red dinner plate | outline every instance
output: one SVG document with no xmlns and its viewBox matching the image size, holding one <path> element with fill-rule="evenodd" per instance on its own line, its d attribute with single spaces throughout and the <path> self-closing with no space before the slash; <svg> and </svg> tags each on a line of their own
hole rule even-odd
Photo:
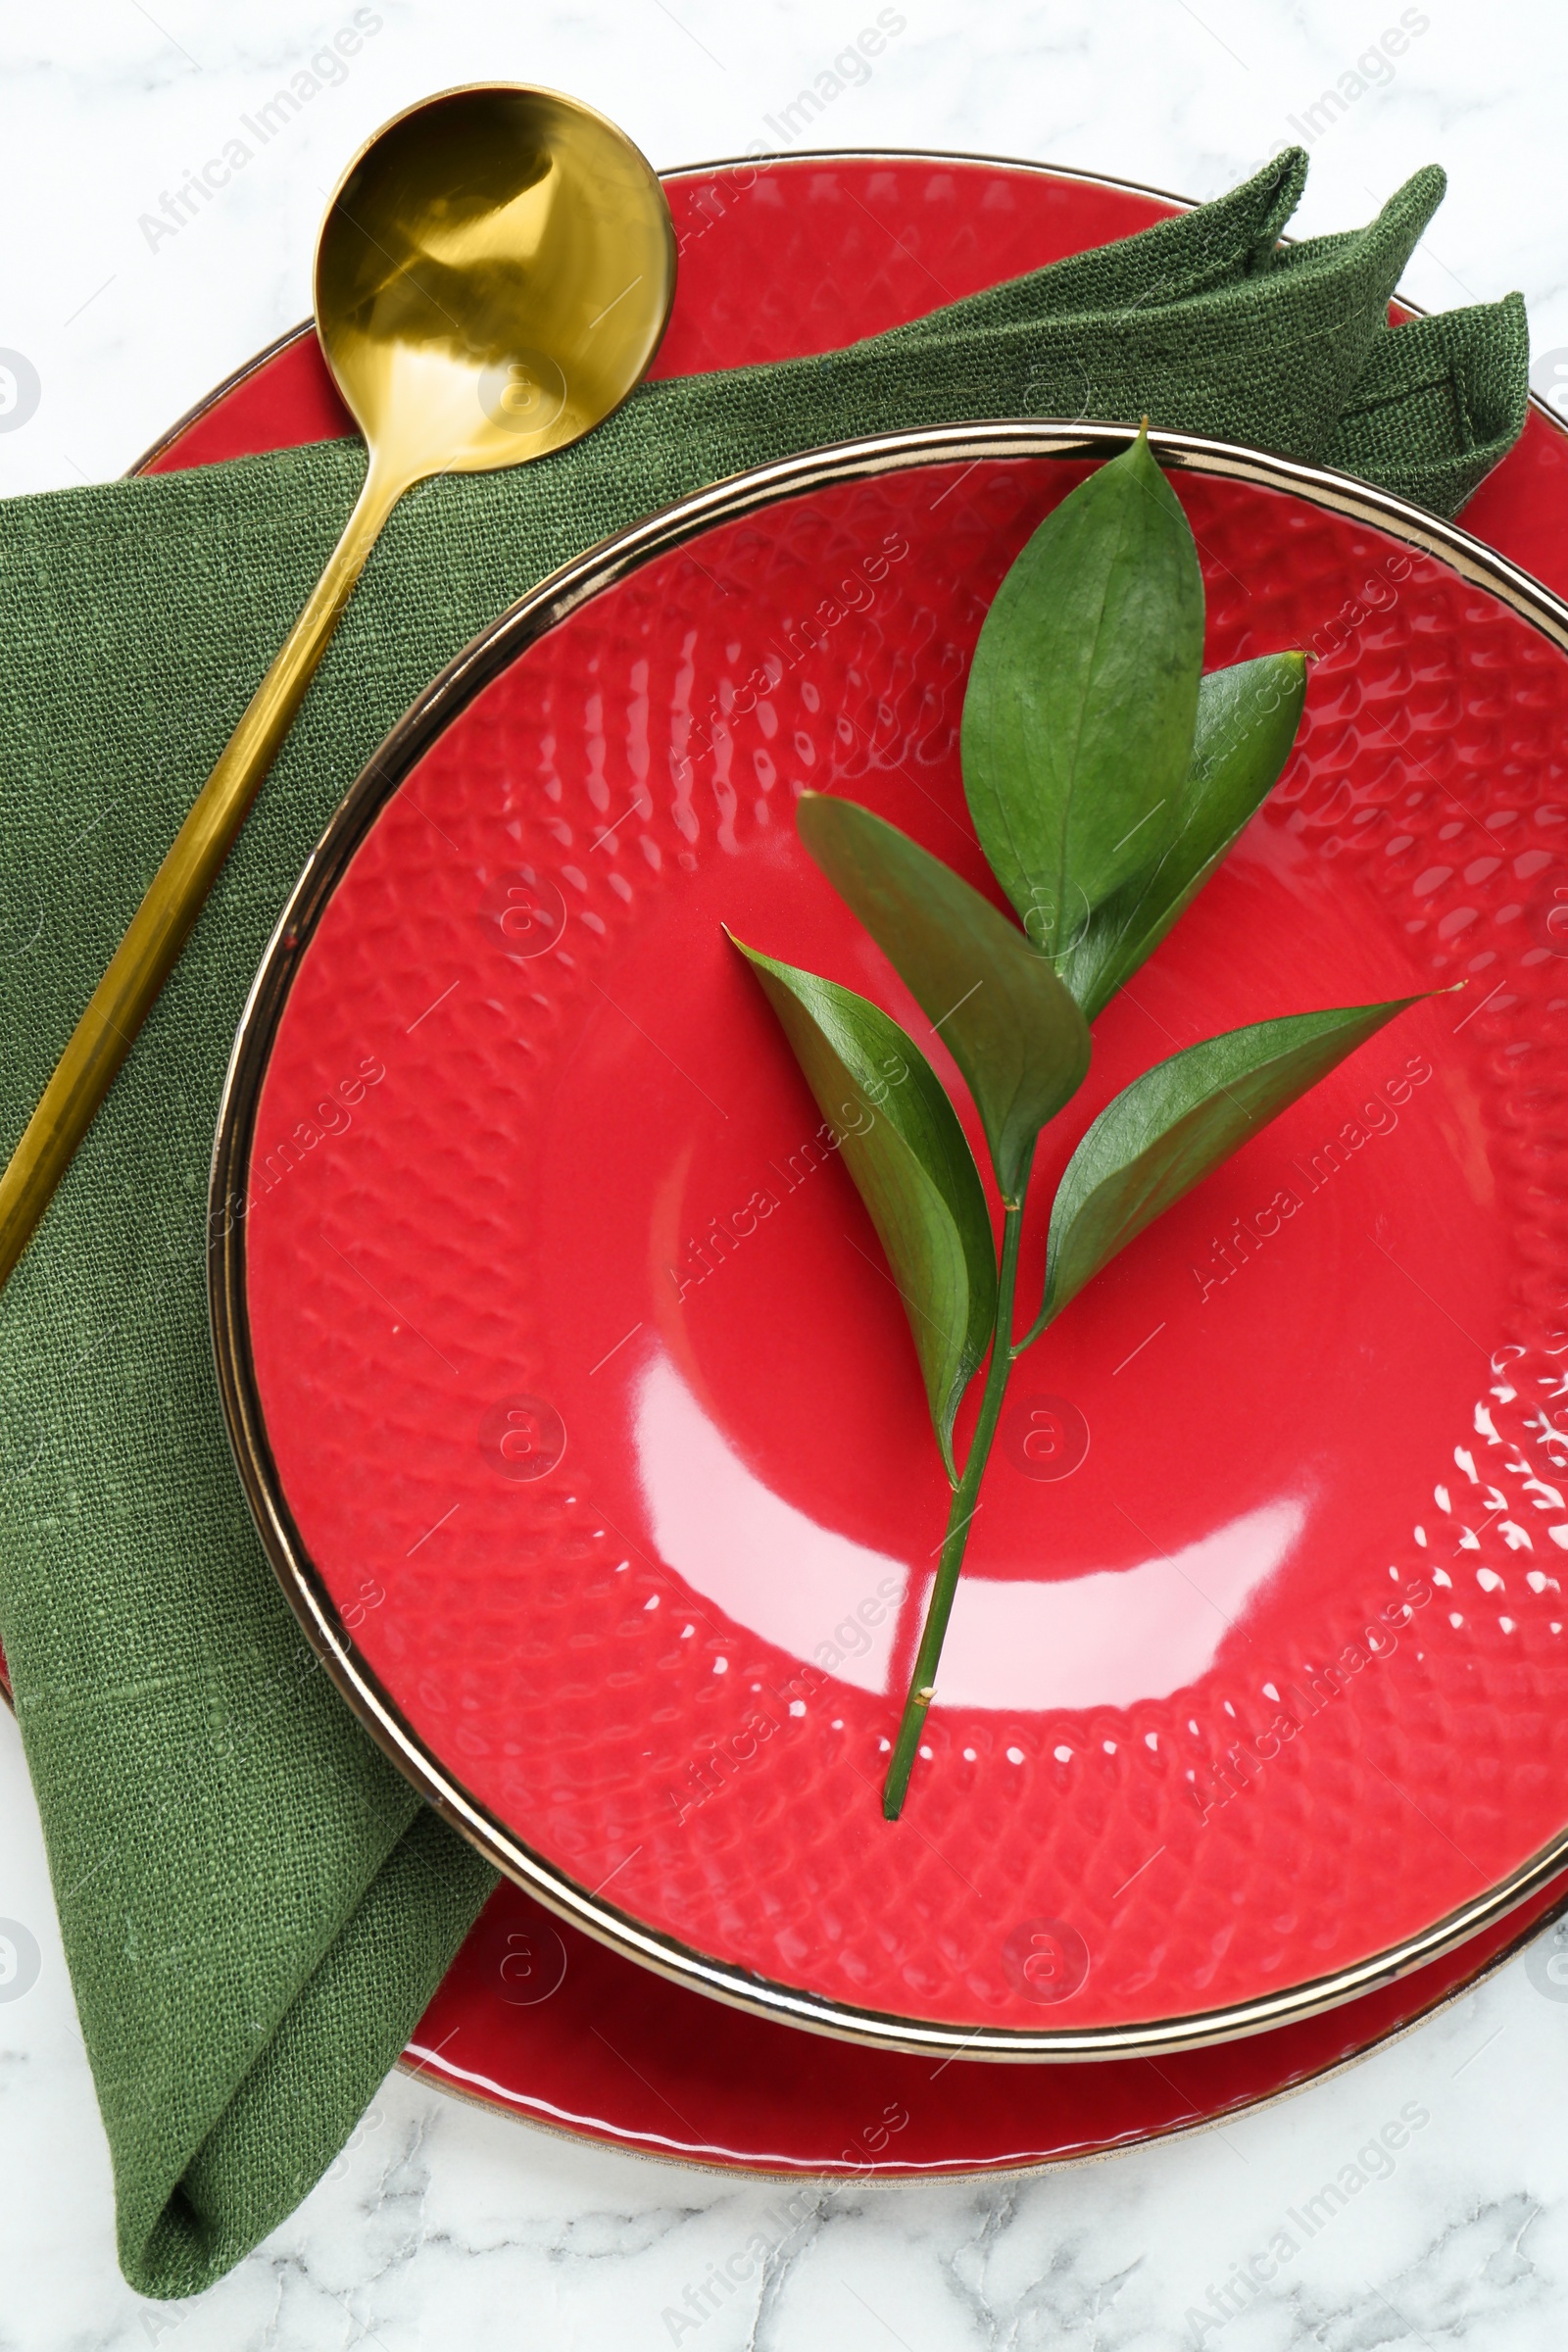
<svg viewBox="0 0 1568 2352">
<path fill-rule="evenodd" d="M 1049 2074 L 953 2063 L 931 2087 L 919 2063 L 871 2049 L 829 2051 L 754 2016 L 703 2001 L 542 1914 L 517 1887 L 503 1885 L 452 1969 L 410 2052 L 410 2064 L 479 2099 L 577 2132 L 711 2164 L 877 2172 L 962 2170 L 1086 2154 L 1253 2103 L 1347 2062 L 1469 1982 L 1561 1896 L 1549 1889 L 1445 1958 L 1324 2015 L 1224 2046 Z M 958 158 L 834 157 L 673 174 L 666 182 L 682 238 L 681 276 L 674 318 L 656 372 L 669 374 L 834 346 L 999 277 L 1134 230 L 1181 208 L 1174 200 L 1075 175 Z M 253 362 L 144 462 L 161 470 L 349 432 L 308 327 Z M 1467 509 L 1466 523 L 1545 579 L 1568 586 L 1562 431 L 1534 406 L 1523 442 Z M 906 2106 L 916 2121 L 905 2130 L 891 2120 Z M 616 2021 L 613 2049 L 602 2036 L 605 2018 Z"/>
<path fill-rule="evenodd" d="M 1560 1867 L 1567 1741 L 1560 1436 L 1562 1261 L 1548 1211 L 1562 1142 L 1547 1075 L 1567 995 L 1551 915 L 1565 875 L 1556 748 L 1568 703 L 1568 611 L 1458 531 L 1310 470 L 1166 436 L 1207 573 L 1211 663 L 1298 643 L 1320 648 L 1298 750 L 1245 844 L 1097 1030 L 1092 1079 L 1045 1142 L 1022 1290 L 1039 1291 L 1048 1186 L 1095 1110 L 1152 1059 L 1247 1019 L 1468 983 L 1423 1002 L 1142 1238 L 1019 1364 L 904 1821 L 886 1824 L 876 1801 L 947 1511 L 901 1300 L 794 1062 L 725 929 L 866 990 L 942 1047 L 798 843 L 792 798 L 806 784 L 861 798 L 989 887 L 964 808 L 956 738 L 968 656 L 994 589 L 1032 529 L 1126 429 L 990 426 L 857 443 L 738 478 L 607 543 L 511 612 L 427 692 L 350 795 L 278 926 L 237 1044 L 216 1158 L 219 1361 L 243 1476 L 278 1568 L 352 1697 L 409 1770 L 514 1876 L 636 1957 L 796 2022 L 933 2052 L 1113 2054 L 1226 2036 L 1343 1999 L 1481 1929 Z"/>
<path fill-rule="evenodd" d="M 1464 1947 L 1380 1989 L 1300 2023 L 1205 2048 L 1084 2065 L 1004 2066 L 930 2059 L 830 2041 L 719 2004 L 628 1962 L 505 1884 L 491 1900 L 420 2024 L 404 2063 L 456 2092 L 536 2124 L 664 2159 L 768 2175 L 801 2174 L 881 2181 L 1036 2168 L 1083 2160 L 1145 2140 L 1203 2128 L 1339 2070 L 1460 1995 L 1515 1952 L 1564 1902 L 1568 1882 L 1561 1879 Z M 1562 1928 L 1531 1957 L 1532 1974 L 1555 1996 L 1565 1964 Z"/>
</svg>

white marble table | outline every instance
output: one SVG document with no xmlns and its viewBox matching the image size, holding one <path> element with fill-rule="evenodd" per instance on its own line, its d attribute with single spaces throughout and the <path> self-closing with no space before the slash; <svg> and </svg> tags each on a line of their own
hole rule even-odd
<svg viewBox="0 0 1568 2352">
<path fill-rule="evenodd" d="M 0 2005 L 0 2352 L 72 2352 L 177 2341 L 178 2352 L 548 2346 L 579 2352 L 805 2352 L 900 2344 L 908 2352 L 1152 2352 L 1223 2340 L 1227 2350 L 1538 2352 L 1568 2337 L 1568 2133 L 1562 2122 L 1568 1996 L 1519 1961 L 1456 2008 L 1339 2080 L 1221 2132 L 1042 2180 L 833 2193 L 732 2299 L 704 2301 L 703 2282 L 755 2232 L 772 2192 L 548 2138 L 394 2077 L 349 2150 L 291 2221 L 215 2289 L 185 2305 L 142 2303 L 117 2274 L 109 2169 L 59 1945 L 36 1820 L 14 1724 L 0 1719 L 0 1917 L 24 1922 L 40 1947 L 36 1980 Z M 877 13 L 870 0 L 781 0 L 744 12 L 708 0 L 593 0 L 524 11 L 512 0 L 277 0 L 241 12 L 211 0 L 82 0 L 0 24 L 0 151 L 9 230 L 0 298 L 0 495 L 114 475 L 190 401 L 308 309 L 308 257 L 323 193 L 356 142 L 397 107 L 438 86 L 497 74 L 581 92 L 622 122 L 661 166 L 789 142 L 769 127 Z M 1405 282 L 1432 308 L 1525 291 L 1539 389 L 1568 397 L 1568 207 L 1559 188 L 1568 23 L 1544 0 L 1364 9 L 1342 0 L 1108 0 L 1073 11 L 1011 0 L 900 0 L 906 26 L 798 144 L 945 146 L 1040 158 L 1211 195 L 1303 131 L 1314 160 L 1299 229 L 1352 225 L 1421 162 L 1444 162 L 1452 189 Z M 1309 2241 L 1286 2219 L 1412 2102 L 1430 2119 Z M 262 146 L 240 127 L 346 24 L 365 35 L 350 64 Z M 237 139 L 226 186 L 172 229 L 164 200 Z M 1357 62 L 1401 20 L 1409 42 L 1389 74 Z M 1272 2246 L 1275 2277 L 1254 2294 L 1229 2283 Z"/>
</svg>

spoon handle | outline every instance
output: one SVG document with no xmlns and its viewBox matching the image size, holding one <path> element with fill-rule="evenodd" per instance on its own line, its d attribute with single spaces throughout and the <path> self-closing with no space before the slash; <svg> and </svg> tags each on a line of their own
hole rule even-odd
<svg viewBox="0 0 1568 2352">
<path fill-rule="evenodd" d="M 312 596 L 270 665 L 183 822 L 78 1022 L 0 1180 L 0 1286 L 9 1278 L 197 920 L 203 903 L 278 751 L 387 514 L 408 482 L 391 477 L 371 462 L 360 498 Z"/>
</svg>

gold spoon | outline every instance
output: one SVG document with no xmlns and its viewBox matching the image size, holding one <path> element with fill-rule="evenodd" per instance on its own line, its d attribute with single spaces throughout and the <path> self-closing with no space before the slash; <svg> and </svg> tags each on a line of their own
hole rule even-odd
<svg viewBox="0 0 1568 2352">
<path fill-rule="evenodd" d="M 185 942 L 214 880 L 289 727 L 390 509 L 410 486 L 438 472 L 489 470 L 521 464 L 577 440 L 615 409 L 642 377 L 660 343 L 674 296 L 675 241 L 667 205 L 652 167 L 612 123 L 583 104 L 551 91 L 502 83 L 459 89 L 421 102 L 381 128 L 350 164 L 329 203 L 318 243 L 315 275 L 317 331 L 330 370 L 369 448 L 369 465 L 359 501 L 317 587 L 188 813 L 57 1065 L 0 1182 L 0 1285 L 9 1277 Z"/>
</svg>

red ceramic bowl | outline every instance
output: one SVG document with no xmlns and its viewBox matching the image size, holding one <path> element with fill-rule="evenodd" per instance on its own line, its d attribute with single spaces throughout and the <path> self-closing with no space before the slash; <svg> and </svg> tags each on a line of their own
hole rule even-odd
<svg viewBox="0 0 1568 2352">
<path fill-rule="evenodd" d="M 1322 650 L 1293 762 L 1228 865 L 1098 1027 L 1092 1079 L 1043 1146 L 1022 1290 L 1038 1290 L 1050 1182 L 1097 1108 L 1152 1059 L 1243 1020 L 1448 986 L 1405 1016 L 1144 1236 L 1022 1362 L 950 1632 L 924 1760 L 902 1823 L 884 1823 L 876 1797 L 947 1509 L 900 1303 L 847 1177 L 817 1149 L 815 1108 L 724 928 L 864 990 L 936 1040 L 798 843 L 791 801 L 806 784 L 864 800 L 988 886 L 964 808 L 956 738 L 968 656 L 992 593 L 1028 534 L 1124 429 L 993 426 L 861 444 L 740 477 L 604 546 L 513 611 L 428 692 L 351 793 L 280 923 L 238 1043 L 215 1158 L 219 1360 L 242 1472 L 280 1573 L 349 1693 L 405 1767 L 513 1876 L 635 1957 L 792 2021 L 934 2053 L 1103 2054 L 1176 2047 L 1299 2017 L 1435 1955 L 1499 1916 L 1561 1867 L 1568 1729 L 1556 1395 L 1563 1262 L 1546 1210 L 1562 1147 L 1548 1073 L 1567 1000 L 1551 913 L 1566 872 L 1555 748 L 1568 707 L 1568 611 L 1458 531 L 1330 476 L 1165 436 L 1207 572 L 1211 663 L 1299 643 Z M 1017 1431 L 1063 1398 L 1093 1439 L 1070 1478 L 1038 1479 Z"/>
</svg>

